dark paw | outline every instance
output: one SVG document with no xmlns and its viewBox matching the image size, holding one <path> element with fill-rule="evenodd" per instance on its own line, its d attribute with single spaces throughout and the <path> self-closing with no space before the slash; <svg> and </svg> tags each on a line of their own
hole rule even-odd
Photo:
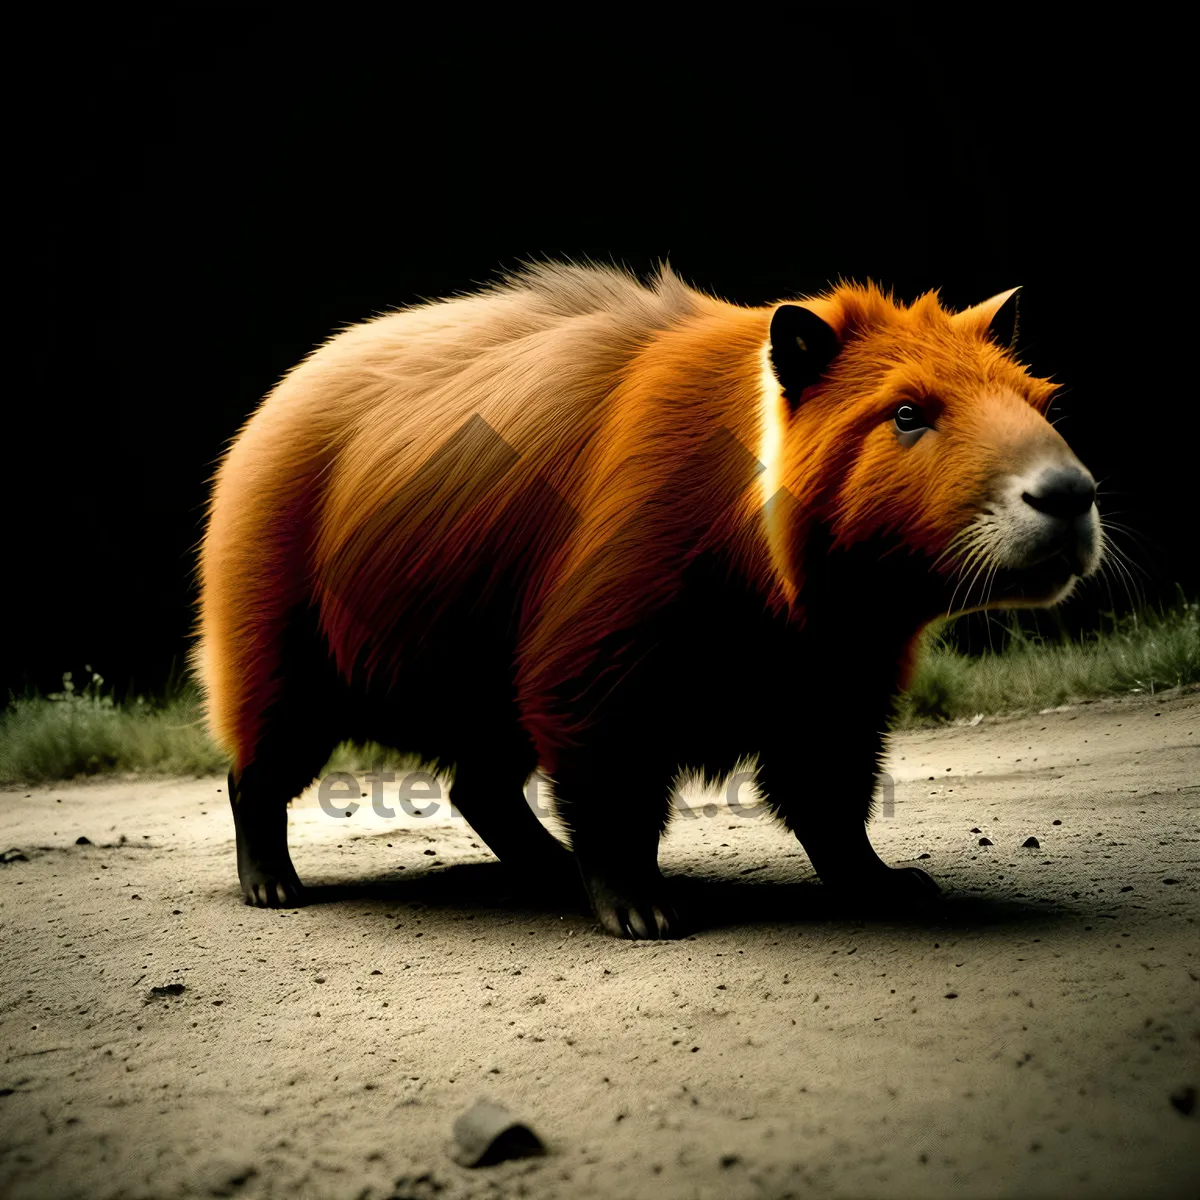
<svg viewBox="0 0 1200 1200">
<path fill-rule="evenodd" d="M 917 901 L 931 900 L 941 895 L 941 888 L 929 874 L 920 868 L 912 867 L 898 867 L 889 869 L 882 878 L 881 890 L 883 894 L 900 898 L 909 897 Z"/>
<path fill-rule="evenodd" d="M 606 931 L 615 936 L 638 940 L 664 940 L 683 936 L 682 923 L 673 905 L 667 897 L 664 882 L 660 879 L 655 883 L 642 886 L 625 886 L 608 881 L 592 878 L 585 882 L 594 913 Z"/>
<path fill-rule="evenodd" d="M 580 874 L 573 855 L 565 847 L 546 851 L 539 849 L 535 854 L 523 855 L 507 854 L 501 861 L 504 865 L 513 886 L 522 891 L 540 896 L 548 894 L 556 896 L 578 898 L 580 886 Z"/>
<path fill-rule="evenodd" d="M 260 868 L 251 868 L 240 872 L 240 883 L 245 904 L 263 908 L 289 908 L 302 906 L 308 902 L 304 889 L 294 869 L 288 869 L 278 872 L 270 872 Z"/>
<path fill-rule="evenodd" d="M 930 875 L 917 867 L 898 867 L 870 873 L 859 878 L 830 883 L 830 890 L 840 899 L 877 908 L 882 907 L 891 909 L 920 907 L 937 900 L 942 890 Z"/>
</svg>

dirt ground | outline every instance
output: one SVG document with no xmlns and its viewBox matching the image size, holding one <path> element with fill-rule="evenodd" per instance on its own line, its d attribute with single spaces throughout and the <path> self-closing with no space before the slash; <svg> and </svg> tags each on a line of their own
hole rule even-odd
<svg viewBox="0 0 1200 1200">
<path fill-rule="evenodd" d="M 678 943 L 630 943 L 607 938 L 573 902 L 523 893 L 455 815 L 378 817 L 368 802 L 348 820 L 326 816 L 311 793 L 293 807 L 292 854 L 318 902 L 300 911 L 255 911 L 240 904 L 224 781 L 113 781 L 3 793 L 0 814 L 0 865 L 0 1194 L 7 1197 L 469 1197 L 1098 1196 L 1200 1195 L 1200 695 L 1193 691 L 904 735 L 893 743 L 894 802 L 873 824 L 875 844 L 890 862 L 920 861 L 943 885 L 946 897 L 927 916 L 869 919 L 829 908 L 798 844 L 757 810 L 694 796 L 664 842 L 662 860 L 698 930 Z M 482 1095 L 509 1106 L 545 1139 L 546 1156 L 470 1170 L 446 1154 L 454 1116 Z"/>
</svg>

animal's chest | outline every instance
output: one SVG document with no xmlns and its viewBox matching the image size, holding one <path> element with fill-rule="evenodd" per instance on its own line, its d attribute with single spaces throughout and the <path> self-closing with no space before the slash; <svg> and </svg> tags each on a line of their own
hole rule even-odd
<svg viewBox="0 0 1200 1200">
<path fill-rule="evenodd" d="M 623 713 L 628 734 L 661 737 L 681 762 L 717 774 L 731 771 L 740 760 L 753 755 L 803 724 L 810 651 L 807 639 L 784 620 L 768 613 L 762 603 L 737 592 L 686 596 L 662 612 L 630 652 L 634 664 L 611 700 Z"/>
</svg>

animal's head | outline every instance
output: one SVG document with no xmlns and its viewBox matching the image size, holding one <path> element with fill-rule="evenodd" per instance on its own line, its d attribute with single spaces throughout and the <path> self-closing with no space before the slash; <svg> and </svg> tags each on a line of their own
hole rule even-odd
<svg viewBox="0 0 1200 1200">
<path fill-rule="evenodd" d="M 768 494 L 781 487 L 801 501 L 792 511 L 815 516 L 835 547 L 885 546 L 933 584 L 928 598 L 948 612 L 981 607 L 1052 604 L 1064 598 L 1078 579 L 1096 571 L 1102 554 L 1102 533 L 1095 502 L 1095 481 L 1045 415 L 1056 386 L 1029 374 L 1010 352 L 1015 326 L 1015 289 L 955 315 L 942 308 L 932 293 L 905 308 L 875 289 L 844 285 L 828 295 L 774 309 L 763 366 L 767 397 L 765 444 Z M 804 551 L 794 540 L 805 535 L 780 513 L 771 534 L 776 561 L 785 569 Z"/>
</svg>

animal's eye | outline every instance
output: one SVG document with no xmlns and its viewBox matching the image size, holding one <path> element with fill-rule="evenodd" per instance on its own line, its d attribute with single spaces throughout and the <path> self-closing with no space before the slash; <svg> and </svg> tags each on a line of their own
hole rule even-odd
<svg viewBox="0 0 1200 1200">
<path fill-rule="evenodd" d="M 917 405 L 910 403 L 904 403 L 898 407 L 895 414 L 894 421 L 897 430 L 902 433 L 910 433 L 929 428 L 929 423 L 922 409 Z"/>
</svg>

